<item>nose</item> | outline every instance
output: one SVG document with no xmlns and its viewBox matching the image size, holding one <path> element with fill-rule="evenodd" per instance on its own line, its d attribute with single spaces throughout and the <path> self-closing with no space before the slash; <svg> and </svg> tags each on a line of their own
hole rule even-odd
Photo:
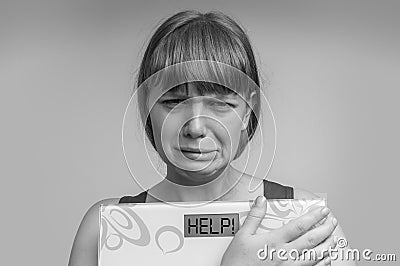
<svg viewBox="0 0 400 266">
<path fill-rule="evenodd" d="M 192 118 L 185 124 L 183 132 L 185 137 L 196 139 L 197 138 L 202 138 L 206 137 L 206 131 L 204 123 L 204 118 L 202 117 L 195 117 L 193 118 Z"/>
<path fill-rule="evenodd" d="M 206 127 L 205 123 L 206 117 L 203 116 L 203 106 L 200 102 L 200 104 L 194 104 L 191 108 L 191 112 L 187 112 L 190 113 L 190 119 L 188 120 L 184 126 L 183 130 L 183 134 L 185 137 L 197 139 L 195 138 L 202 138 L 206 137 Z"/>
</svg>

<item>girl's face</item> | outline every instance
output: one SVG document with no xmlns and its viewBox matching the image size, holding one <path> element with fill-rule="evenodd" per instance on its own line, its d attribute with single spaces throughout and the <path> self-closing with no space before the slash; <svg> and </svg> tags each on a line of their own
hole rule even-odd
<svg viewBox="0 0 400 266">
<path fill-rule="evenodd" d="M 188 93 L 171 90 L 163 94 L 155 103 L 150 113 L 154 138 L 157 151 L 168 167 L 172 167 L 177 172 L 194 182 L 200 182 L 209 181 L 217 177 L 220 172 L 232 161 L 238 148 L 241 133 L 246 130 L 251 110 L 242 97 L 235 93 L 226 95 L 199 95 L 194 85 L 188 83 Z"/>
</svg>

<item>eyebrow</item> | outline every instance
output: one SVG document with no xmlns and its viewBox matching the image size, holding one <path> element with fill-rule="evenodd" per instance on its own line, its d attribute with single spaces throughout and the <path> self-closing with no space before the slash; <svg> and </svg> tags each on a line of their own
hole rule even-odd
<svg viewBox="0 0 400 266">
<path fill-rule="evenodd" d="M 178 91 L 173 91 L 171 90 L 166 92 L 161 96 L 188 96 L 187 93 Z"/>
</svg>

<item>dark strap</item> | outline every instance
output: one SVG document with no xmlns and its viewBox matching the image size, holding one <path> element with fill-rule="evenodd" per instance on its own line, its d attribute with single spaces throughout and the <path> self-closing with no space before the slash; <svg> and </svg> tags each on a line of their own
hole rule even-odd
<svg viewBox="0 0 400 266">
<path fill-rule="evenodd" d="M 146 203 L 147 191 L 143 191 L 143 192 L 135 196 L 123 196 L 119 201 L 119 203 Z"/>
<path fill-rule="evenodd" d="M 294 197 L 293 187 L 286 186 L 267 180 L 263 180 L 264 190 L 264 196 L 268 199 L 293 199 Z M 135 196 L 126 196 L 122 197 L 119 201 L 119 203 L 146 203 L 147 191 L 143 191 L 143 192 Z"/>
<path fill-rule="evenodd" d="M 294 191 L 293 187 L 287 186 L 282 185 L 268 180 L 263 180 L 264 188 L 264 196 L 268 199 L 293 199 L 294 197 Z"/>
</svg>

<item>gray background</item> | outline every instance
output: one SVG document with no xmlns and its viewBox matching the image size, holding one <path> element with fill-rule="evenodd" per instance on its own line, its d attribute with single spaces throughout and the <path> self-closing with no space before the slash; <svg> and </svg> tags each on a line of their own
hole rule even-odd
<svg viewBox="0 0 400 266">
<path fill-rule="evenodd" d="M 232 1 L 228 4 L 223 1 L 86 1 L 2 1 L 0 8 L 0 44 L 1 186 L 2 203 L 1 228 L 2 261 L 8 261 L 14 265 L 61 265 L 67 263 L 73 239 L 81 219 L 88 208 L 100 199 L 138 193 L 140 189 L 130 176 L 123 159 L 120 137 L 122 118 L 133 84 L 132 74 L 136 72 L 146 42 L 160 20 L 181 10 L 193 8 L 203 11 L 220 10 L 239 20 L 247 30 L 257 54 L 263 76 L 269 82 L 268 95 L 277 120 L 278 134 L 277 157 L 269 176 L 273 180 L 312 191 L 329 193 L 329 205 L 338 218 L 353 247 L 400 255 L 395 235 L 399 235 L 395 196 L 398 192 L 399 164 L 399 84 L 400 70 L 399 1 Z M 155 174 L 145 165 L 135 170 L 143 177 Z"/>
</svg>

